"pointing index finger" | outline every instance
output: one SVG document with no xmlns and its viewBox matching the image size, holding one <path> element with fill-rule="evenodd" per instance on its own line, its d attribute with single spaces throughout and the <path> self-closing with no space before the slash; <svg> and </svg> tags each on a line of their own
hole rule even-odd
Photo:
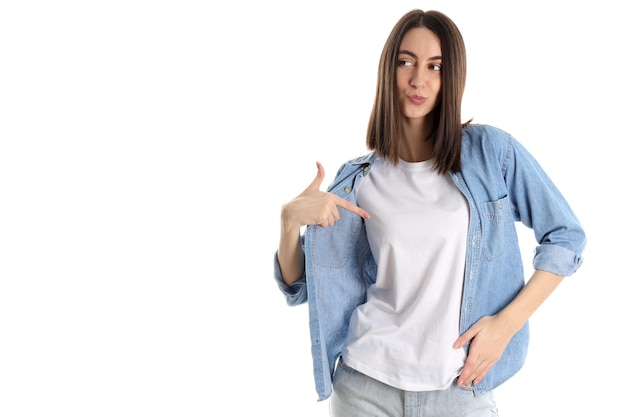
<svg viewBox="0 0 626 417">
<path fill-rule="evenodd" d="M 369 219 L 371 217 L 369 213 L 363 209 L 352 203 L 338 196 L 334 196 L 336 205 L 354 213 L 360 216 L 365 219 Z"/>
</svg>

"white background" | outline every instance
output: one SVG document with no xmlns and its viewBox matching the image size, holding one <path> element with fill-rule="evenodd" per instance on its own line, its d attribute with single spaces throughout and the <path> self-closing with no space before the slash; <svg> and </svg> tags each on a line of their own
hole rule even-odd
<svg viewBox="0 0 626 417">
<path fill-rule="evenodd" d="M 536 156 L 572 204 L 589 236 L 583 267 L 565 282 L 531 319 L 531 345 L 525 368 L 496 392 L 501 416 L 620 415 L 624 369 L 624 223 L 623 218 L 624 68 L 622 52 L 625 31 L 618 2 L 480 1 L 231 1 L 24 1 L 0 4 L 0 416 L 34 416 L 327 416 L 327 402 L 317 402 L 311 369 L 306 306 L 288 308 L 272 279 L 272 258 L 278 242 L 280 206 L 300 192 L 314 177 L 316 159 L 326 166 L 326 185 L 342 162 L 365 152 L 364 135 L 373 97 L 379 54 L 389 31 L 400 16 L 412 8 L 439 9 L 455 20 L 465 37 L 469 64 L 463 116 L 508 130 Z M 528 230 L 520 230 L 524 256 L 530 263 L 534 244 Z"/>
</svg>

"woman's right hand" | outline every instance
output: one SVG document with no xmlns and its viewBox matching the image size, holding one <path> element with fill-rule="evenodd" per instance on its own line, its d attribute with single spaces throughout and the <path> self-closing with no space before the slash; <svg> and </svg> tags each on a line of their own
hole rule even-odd
<svg viewBox="0 0 626 417">
<path fill-rule="evenodd" d="M 317 225 L 324 227 L 333 225 L 340 217 L 338 207 L 341 207 L 354 213 L 365 219 L 370 219 L 369 213 L 352 203 L 329 192 L 320 191 L 320 187 L 325 175 L 325 172 L 321 163 L 317 162 L 318 171 L 316 177 L 306 189 L 291 201 L 282 206 L 281 217 L 283 224 L 289 228 L 299 227 L 306 225 Z"/>
<path fill-rule="evenodd" d="M 320 191 L 320 186 L 324 178 L 324 169 L 318 161 L 317 165 L 318 171 L 312 183 L 299 195 L 282 207 L 281 214 L 281 232 L 278 253 L 278 260 L 283 280 L 287 285 L 291 285 L 301 277 L 304 271 L 304 256 L 300 243 L 300 227 L 307 225 L 317 225 L 324 227 L 333 225 L 340 218 L 338 206 L 357 214 L 365 219 L 369 219 L 370 215 L 364 210 L 346 200 L 331 193 Z"/>
</svg>

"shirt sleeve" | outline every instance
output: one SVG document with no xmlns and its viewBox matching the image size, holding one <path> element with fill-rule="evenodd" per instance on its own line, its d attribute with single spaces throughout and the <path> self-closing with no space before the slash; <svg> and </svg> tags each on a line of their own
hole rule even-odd
<svg viewBox="0 0 626 417">
<path fill-rule="evenodd" d="M 278 261 L 278 256 L 276 251 L 274 257 L 274 278 L 280 290 L 284 295 L 288 305 L 293 306 L 301 304 L 307 301 L 308 296 L 306 282 L 306 277 L 305 275 L 292 284 L 291 286 L 286 284 L 283 279 Z"/>
<path fill-rule="evenodd" d="M 509 193 L 514 205 L 518 219 L 525 225 L 533 230 L 537 244 L 533 261 L 534 268 L 543 270 L 564 276 L 570 276 L 579 268 L 583 260 L 582 254 L 586 244 L 586 235 L 580 223 L 572 209 L 560 191 L 533 156 L 514 138 L 509 137 L 508 145 L 503 170 Z"/>
</svg>

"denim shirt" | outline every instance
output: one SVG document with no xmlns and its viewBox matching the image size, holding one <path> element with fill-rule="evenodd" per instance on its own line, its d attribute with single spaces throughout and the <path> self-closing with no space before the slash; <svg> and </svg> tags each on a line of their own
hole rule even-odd
<svg viewBox="0 0 626 417">
<path fill-rule="evenodd" d="M 506 132 L 488 125 L 468 125 L 462 131 L 461 172 L 451 172 L 452 179 L 468 201 L 470 214 L 464 282 L 459 332 L 463 333 L 481 317 L 498 313 L 515 297 L 525 284 L 525 280 L 515 223 L 520 222 L 533 230 L 537 243 L 532 267 L 564 276 L 572 275 L 581 264 L 586 237 L 581 225 L 565 199 L 537 162 L 523 146 Z M 348 325 L 353 309 L 365 302 L 367 289 L 375 281 L 377 268 L 368 244 L 363 218 L 339 207 L 341 218 L 330 227 L 307 226 L 302 238 L 305 261 L 305 274 L 289 287 L 283 282 L 276 254 L 274 258 L 274 277 L 288 304 L 297 305 L 308 301 L 311 347 L 315 385 L 320 401 L 331 396 L 333 372 L 347 335 Z M 529 342 L 529 330 L 527 322 L 513 337 L 499 360 L 482 381 L 472 387 L 477 395 L 492 390 L 518 372 L 525 360 Z M 342 164 L 328 191 L 356 204 L 355 187 L 367 173 L 376 156 L 373 152 Z"/>
</svg>

